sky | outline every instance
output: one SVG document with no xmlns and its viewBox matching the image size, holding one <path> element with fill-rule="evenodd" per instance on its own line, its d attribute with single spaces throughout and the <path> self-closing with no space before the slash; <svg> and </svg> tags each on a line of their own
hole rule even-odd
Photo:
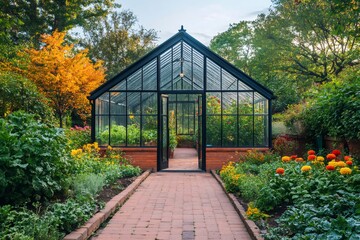
<svg viewBox="0 0 360 240">
<path fill-rule="evenodd" d="M 129 9 L 137 16 L 139 23 L 147 29 L 155 29 L 158 33 L 158 44 L 162 43 L 173 35 L 177 33 L 182 24 L 185 30 L 191 35 L 204 44 L 208 46 L 211 39 L 219 33 L 226 31 L 231 23 L 236 23 L 242 20 L 254 20 L 259 13 L 266 13 L 271 5 L 271 0 L 184 0 L 180 1 L 166 0 L 116 0 L 116 2 L 121 4 L 123 9 Z"/>
</svg>

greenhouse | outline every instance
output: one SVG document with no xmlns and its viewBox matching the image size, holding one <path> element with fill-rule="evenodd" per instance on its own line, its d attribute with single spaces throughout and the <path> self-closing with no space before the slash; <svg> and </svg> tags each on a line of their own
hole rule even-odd
<svg viewBox="0 0 360 240">
<path fill-rule="evenodd" d="M 225 159 L 219 159 L 214 156 L 228 156 L 237 151 L 252 148 L 268 149 L 271 145 L 271 100 L 273 96 L 272 92 L 220 57 L 187 33 L 182 27 L 178 33 L 91 93 L 89 97 L 92 107 L 92 140 L 98 142 L 100 146 L 105 147 L 109 146 L 121 148 L 135 163 L 143 168 L 152 168 L 156 171 L 169 168 L 169 160 L 172 156 L 172 151 L 183 146 L 195 149 L 197 156 L 197 169 L 208 170 L 222 164 Z"/>
</svg>

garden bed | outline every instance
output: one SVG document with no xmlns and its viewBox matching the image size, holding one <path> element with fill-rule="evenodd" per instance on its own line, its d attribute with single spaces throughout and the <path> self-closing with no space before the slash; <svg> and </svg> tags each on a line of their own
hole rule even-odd
<svg viewBox="0 0 360 240">
<path fill-rule="evenodd" d="M 355 160 L 348 156 L 341 155 L 340 151 L 336 150 L 324 157 L 317 155 L 311 150 L 302 158 L 295 156 L 278 156 L 271 153 L 262 153 L 251 151 L 245 156 L 240 156 L 237 163 L 231 162 L 223 166 L 220 175 L 226 190 L 236 196 L 235 201 L 246 210 L 246 218 L 254 221 L 262 231 L 266 239 L 359 239 L 360 233 L 360 201 L 358 197 L 360 193 L 358 186 L 360 179 L 360 174 Z"/>
</svg>

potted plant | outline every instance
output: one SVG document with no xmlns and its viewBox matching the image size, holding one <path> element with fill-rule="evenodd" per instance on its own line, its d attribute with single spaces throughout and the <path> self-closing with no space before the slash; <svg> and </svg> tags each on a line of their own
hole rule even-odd
<svg viewBox="0 0 360 240">
<path fill-rule="evenodd" d="M 174 156 L 174 151 L 178 143 L 176 137 L 176 135 L 174 131 L 170 131 L 169 138 L 169 158 L 173 158 Z"/>
</svg>

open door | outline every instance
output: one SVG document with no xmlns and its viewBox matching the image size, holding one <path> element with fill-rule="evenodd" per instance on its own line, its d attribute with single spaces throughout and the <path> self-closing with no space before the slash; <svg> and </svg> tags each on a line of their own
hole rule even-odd
<svg viewBox="0 0 360 240">
<path fill-rule="evenodd" d="M 198 157 L 198 163 L 199 169 L 203 169 L 202 158 L 202 137 L 202 96 L 198 96 L 198 103 L 197 107 L 198 123 L 197 145 Z"/>
<path fill-rule="evenodd" d="M 169 162 L 169 131 L 168 110 L 168 105 L 169 107 L 168 100 L 168 96 L 166 95 L 161 95 L 160 108 L 160 125 L 159 123 L 160 130 L 160 141 L 158 145 L 159 147 L 159 152 L 160 158 L 159 165 L 160 169 L 159 170 L 163 169 L 168 168 Z"/>
</svg>

